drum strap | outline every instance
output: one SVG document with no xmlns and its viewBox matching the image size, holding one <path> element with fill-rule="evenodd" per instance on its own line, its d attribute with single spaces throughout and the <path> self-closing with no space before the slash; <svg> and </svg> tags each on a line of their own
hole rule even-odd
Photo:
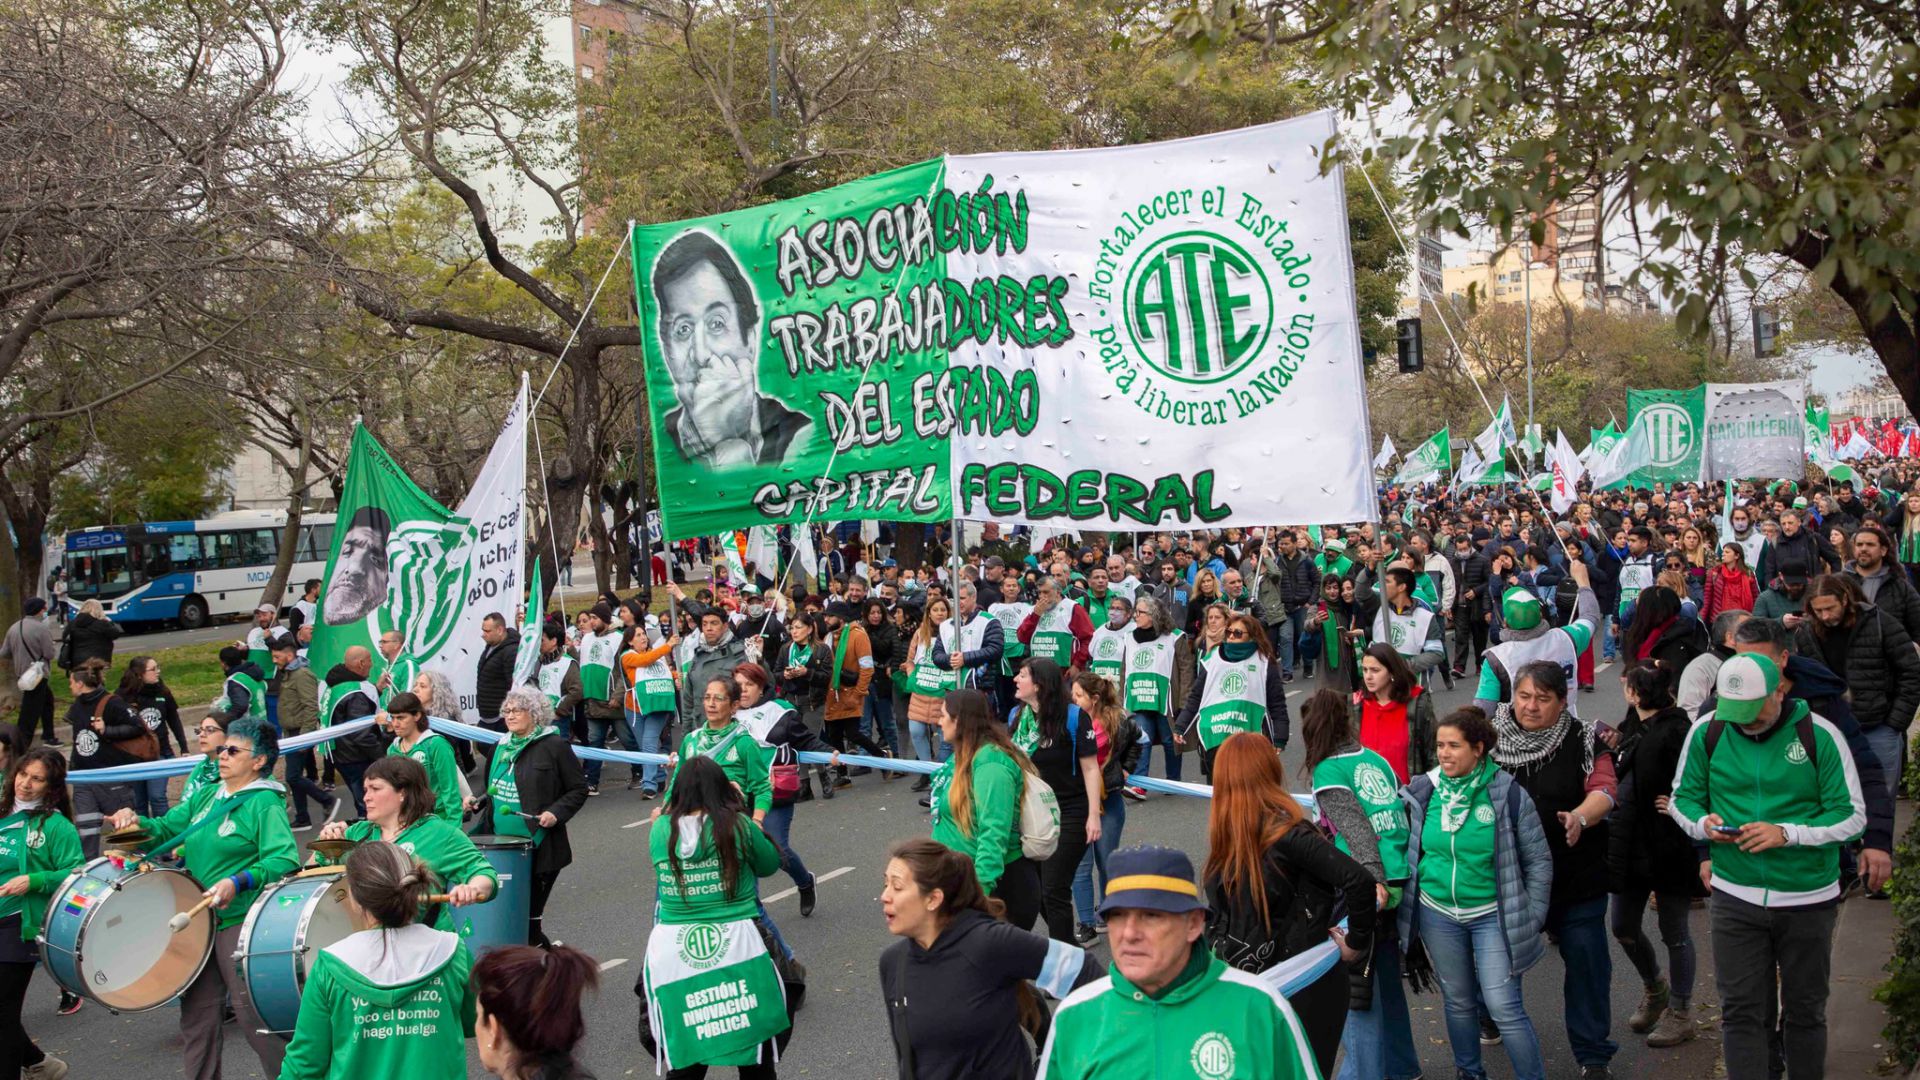
<svg viewBox="0 0 1920 1080">
<path fill-rule="evenodd" d="M 256 788 L 240 792 L 226 799 L 217 801 L 217 805 L 202 818 L 192 823 L 171 840 L 144 854 L 142 859 L 149 862 L 179 847 L 192 835 L 201 829 L 224 820 L 243 800 L 262 793 L 277 794 L 272 788 Z"/>
</svg>

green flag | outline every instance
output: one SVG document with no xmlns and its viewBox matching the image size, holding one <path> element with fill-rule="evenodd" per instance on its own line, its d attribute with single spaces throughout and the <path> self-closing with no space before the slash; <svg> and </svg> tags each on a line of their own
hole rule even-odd
<svg viewBox="0 0 1920 1080">
<path fill-rule="evenodd" d="M 1652 461 L 1637 474 L 1636 482 L 1685 482 L 1699 479 L 1704 435 L 1706 387 L 1702 385 L 1686 390 L 1628 390 L 1629 427 L 1645 412 Z"/>
<path fill-rule="evenodd" d="M 1450 430 L 1444 426 L 1440 431 L 1409 453 L 1393 480 L 1396 485 L 1415 484 L 1437 481 L 1446 476 L 1450 461 Z"/>
<path fill-rule="evenodd" d="M 521 636 L 514 666 L 514 680 L 516 685 L 525 684 L 533 680 L 540 656 L 542 613 L 542 584 L 539 559 L 537 555 L 532 568 L 531 583 L 521 627 Z"/>
</svg>

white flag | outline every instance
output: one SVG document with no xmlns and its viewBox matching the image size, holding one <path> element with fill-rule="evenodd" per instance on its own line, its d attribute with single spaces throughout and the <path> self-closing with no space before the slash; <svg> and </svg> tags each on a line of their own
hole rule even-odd
<svg viewBox="0 0 1920 1080">
<path fill-rule="evenodd" d="M 1629 479 L 1634 473 L 1653 464 L 1655 460 L 1651 433 L 1647 419 L 1652 413 L 1643 409 L 1635 418 L 1625 433 L 1613 443 L 1612 447 L 1590 463 L 1593 490 L 1602 490 Z"/>
<path fill-rule="evenodd" d="M 1838 456 L 1844 460 L 1859 460 L 1869 456 L 1873 453 L 1873 447 L 1863 436 L 1857 428 L 1851 434 L 1849 438 L 1840 451 Z"/>
<path fill-rule="evenodd" d="M 1396 454 L 1395 448 L 1391 441 L 1390 435 L 1384 435 L 1380 450 L 1373 460 L 1373 466 L 1375 470 L 1381 470 L 1386 468 Z"/>
<path fill-rule="evenodd" d="M 1551 507 L 1555 514 L 1564 514 L 1577 500 L 1576 486 L 1584 474 L 1584 469 L 1563 431 L 1557 429 L 1555 443 L 1549 452 L 1550 468 L 1552 479 L 1550 494 Z"/>
<path fill-rule="evenodd" d="M 810 591 L 817 588 L 820 569 L 820 563 L 814 527 L 803 525 L 795 527 L 793 532 L 794 564 L 790 572 L 801 576 Z"/>
<path fill-rule="evenodd" d="M 1498 458 L 1505 447 L 1518 444 L 1518 437 L 1513 423 L 1510 400 L 1504 397 L 1502 405 L 1487 427 L 1474 438 L 1474 445 L 1483 460 L 1492 460 Z"/>
</svg>

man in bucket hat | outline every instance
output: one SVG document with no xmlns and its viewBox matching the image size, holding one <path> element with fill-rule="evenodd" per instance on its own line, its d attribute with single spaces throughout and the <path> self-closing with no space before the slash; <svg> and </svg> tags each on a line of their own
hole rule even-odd
<svg viewBox="0 0 1920 1080">
<path fill-rule="evenodd" d="M 1709 841 L 1710 859 L 1702 868 L 1712 888 L 1710 924 L 1717 984 L 1723 1003 L 1723 1048 L 1729 1077 L 1766 1076 L 1776 992 L 1788 1076 L 1820 1076 L 1826 1057 L 1825 1007 L 1831 975 L 1831 948 L 1839 898 L 1839 846 L 1861 834 L 1867 819 L 1851 752 L 1834 727 L 1810 710 L 1804 700 L 1786 697 L 1790 685 L 1770 656 L 1739 652 L 1722 664 L 1716 679 L 1717 707 L 1692 727 L 1678 764 L 1669 813 L 1693 839 Z"/>
<path fill-rule="evenodd" d="M 1170 848 L 1143 846 L 1123 849 L 1110 856 L 1106 896 L 1099 909 L 1107 924 L 1113 961 L 1108 975 L 1073 992 L 1057 1011 L 1042 1059 L 1041 1074 L 1047 1080 L 1088 1080 L 1095 1077 L 1130 1076 L 1203 1080 L 1319 1078 L 1310 1048 L 1295 1014 L 1283 998 L 1257 977 L 1228 967 L 1202 941 L 1207 909 L 1186 853 Z"/>
</svg>

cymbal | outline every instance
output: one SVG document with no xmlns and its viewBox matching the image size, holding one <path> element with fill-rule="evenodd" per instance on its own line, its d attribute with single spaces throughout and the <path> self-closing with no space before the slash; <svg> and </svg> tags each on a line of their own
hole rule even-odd
<svg viewBox="0 0 1920 1080">
<path fill-rule="evenodd" d="M 309 843 L 310 850 L 331 861 L 339 861 L 356 846 L 357 842 L 344 838 L 336 839 L 318 839 Z"/>
<path fill-rule="evenodd" d="M 127 851 L 138 851 L 151 843 L 153 838 L 150 832 L 137 824 L 128 828 L 107 833 L 104 837 L 104 846 Z"/>
</svg>

